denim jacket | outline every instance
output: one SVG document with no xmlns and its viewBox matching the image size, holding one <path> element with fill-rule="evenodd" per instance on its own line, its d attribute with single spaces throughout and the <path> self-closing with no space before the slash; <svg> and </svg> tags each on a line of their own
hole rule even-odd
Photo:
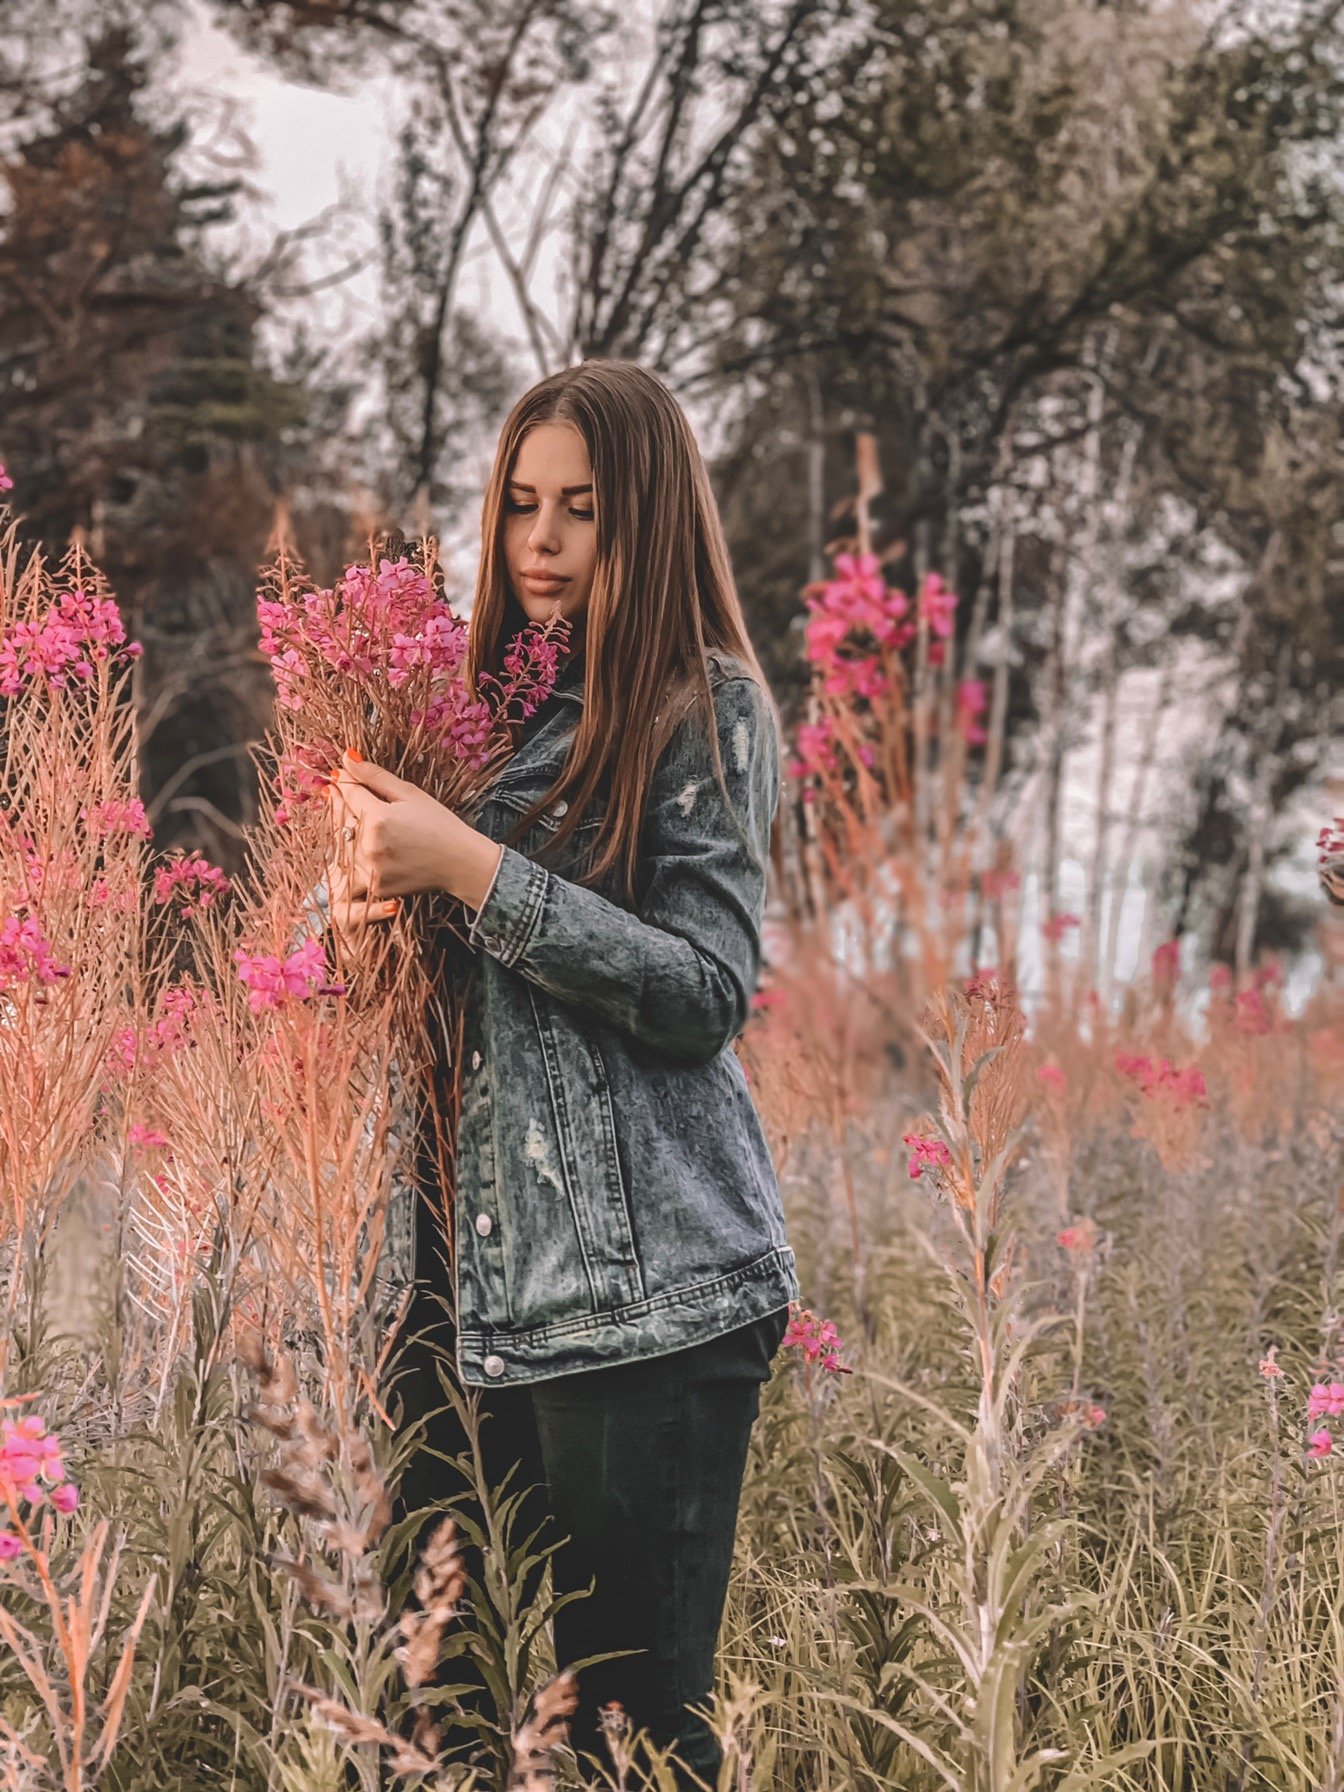
<svg viewBox="0 0 1344 1792">
<path fill-rule="evenodd" d="M 733 1043 L 745 1024 L 758 979 L 771 824 L 780 798 L 779 742 L 768 702 L 741 660 L 713 650 L 708 657 L 724 776 L 741 828 L 724 806 L 701 713 L 683 719 L 655 766 L 640 838 L 633 908 L 616 895 L 617 874 L 590 888 L 564 875 L 588 863 L 600 817 L 590 815 L 547 866 L 529 856 L 558 825 L 564 802 L 550 806 L 516 846 L 507 846 L 467 937 L 480 953 L 467 994 L 462 1095 L 456 1139 L 457 1354 L 462 1379 L 477 1386 L 532 1382 L 592 1367 L 656 1356 L 712 1338 L 782 1307 L 799 1293 L 778 1185 L 762 1126 Z M 571 660 L 530 736 L 526 735 L 469 820 L 495 840 L 557 780 L 584 698 Z"/>
</svg>

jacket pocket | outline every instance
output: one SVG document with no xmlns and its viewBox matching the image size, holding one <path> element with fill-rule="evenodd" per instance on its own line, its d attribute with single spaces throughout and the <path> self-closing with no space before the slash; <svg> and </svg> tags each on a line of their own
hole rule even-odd
<svg viewBox="0 0 1344 1792">
<path fill-rule="evenodd" d="M 600 1051 L 583 1026 L 570 1016 L 557 1016 L 547 993 L 527 984 L 550 1093 L 553 1120 L 573 1218 L 595 1312 L 614 1309 L 645 1299 L 645 1283 L 633 1226 L 630 1203 L 620 1164 L 610 1083 Z"/>
</svg>

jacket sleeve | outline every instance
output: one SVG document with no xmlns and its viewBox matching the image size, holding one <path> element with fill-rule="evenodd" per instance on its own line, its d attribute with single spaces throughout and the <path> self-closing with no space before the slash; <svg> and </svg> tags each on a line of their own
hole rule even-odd
<svg viewBox="0 0 1344 1792">
<path fill-rule="evenodd" d="M 731 1044 L 745 1024 L 759 975 L 771 829 L 781 792 L 780 745 L 769 700 L 751 676 L 730 676 L 714 688 L 716 727 L 726 786 L 741 827 L 726 807 L 714 770 L 707 730 L 700 713 L 684 719 L 660 757 L 650 785 L 639 848 L 648 872 L 636 913 L 506 847 L 467 937 L 501 962 L 567 1003 L 591 1010 L 632 1037 L 682 1062 L 705 1065 Z"/>
</svg>

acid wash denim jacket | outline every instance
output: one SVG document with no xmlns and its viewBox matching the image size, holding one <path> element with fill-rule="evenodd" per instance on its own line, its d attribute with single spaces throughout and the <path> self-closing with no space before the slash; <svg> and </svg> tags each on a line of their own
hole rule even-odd
<svg viewBox="0 0 1344 1792">
<path fill-rule="evenodd" d="M 590 863 L 600 816 L 593 814 L 544 866 L 529 856 L 557 828 L 566 803 L 555 802 L 502 857 L 467 937 L 479 951 L 466 1001 L 462 1095 L 456 1140 L 457 1357 L 462 1380 L 479 1386 L 529 1382 L 679 1350 L 776 1311 L 799 1294 L 777 1180 L 762 1126 L 732 1042 L 744 1027 L 759 974 L 771 826 L 780 797 L 779 739 L 766 697 L 740 658 L 711 649 L 709 670 L 724 777 L 741 828 L 724 805 L 701 710 L 682 720 L 654 770 L 640 838 L 633 908 L 615 897 L 619 866 L 593 888 L 564 875 Z M 579 661 L 568 661 L 539 718 L 468 820 L 496 841 L 557 780 L 584 698 Z"/>
</svg>

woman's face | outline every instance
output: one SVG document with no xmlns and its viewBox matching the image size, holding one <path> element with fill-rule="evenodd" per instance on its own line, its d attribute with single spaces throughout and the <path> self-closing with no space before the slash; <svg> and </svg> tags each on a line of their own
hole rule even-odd
<svg viewBox="0 0 1344 1792">
<path fill-rule="evenodd" d="M 505 494 L 504 542 L 506 562 L 512 593 L 530 620 L 538 623 L 560 613 L 571 622 L 573 652 L 583 645 L 586 612 L 596 567 L 595 497 L 586 446 L 580 432 L 568 423 L 553 422 L 536 425 L 519 445 Z M 536 572 L 551 575 L 547 580 L 532 577 Z"/>
</svg>

